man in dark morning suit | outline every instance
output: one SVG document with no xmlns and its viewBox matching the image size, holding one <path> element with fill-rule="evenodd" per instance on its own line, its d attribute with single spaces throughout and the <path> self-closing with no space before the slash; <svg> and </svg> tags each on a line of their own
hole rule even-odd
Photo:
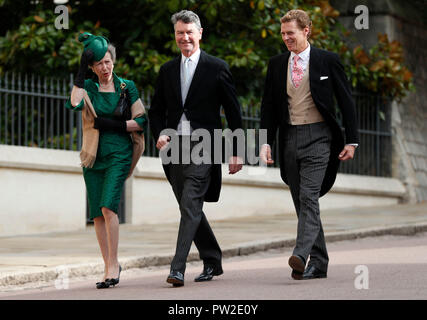
<svg viewBox="0 0 427 320">
<path fill-rule="evenodd" d="M 183 141 L 196 130 L 205 129 L 213 139 L 213 130 L 222 128 L 220 113 L 220 107 L 223 106 L 229 128 L 234 131 L 242 126 L 240 105 L 237 99 L 232 77 L 227 64 L 223 61 L 200 50 L 199 43 L 203 30 L 198 16 L 193 11 L 182 10 L 172 16 L 176 42 L 182 54 L 162 66 L 159 72 L 154 95 L 149 112 L 149 120 L 157 148 L 162 151 L 177 140 L 161 131 L 165 129 L 177 129 L 180 153 L 190 152 L 196 143 L 192 142 L 190 148 L 186 150 Z M 195 282 L 208 281 L 222 273 L 222 253 L 218 243 L 202 209 L 204 201 L 211 202 L 218 202 L 221 186 L 221 164 L 213 162 L 214 154 L 210 150 L 211 163 L 186 163 L 182 159 L 177 163 L 163 165 L 165 173 L 171 185 L 179 205 L 181 216 L 175 255 L 171 263 L 170 273 L 166 281 L 176 286 L 184 286 L 184 276 L 187 257 L 193 240 L 204 264 L 203 272 L 195 278 Z M 229 173 L 234 174 L 242 169 L 242 159 L 233 154 L 229 159 Z"/>
<path fill-rule="evenodd" d="M 310 46 L 308 40 L 311 29 L 311 22 L 307 13 L 301 10 L 291 10 L 281 18 L 281 32 L 282 38 L 289 51 L 271 58 L 269 62 L 261 111 L 261 129 L 267 129 L 267 143 L 262 146 L 260 152 L 260 159 L 268 164 L 274 163 L 271 157 L 271 148 L 279 128 L 279 155 L 281 178 L 289 186 L 298 218 L 296 245 L 288 262 L 292 270 L 291 276 L 295 280 L 321 278 L 326 278 L 329 260 L 319 210 L 319 198 L 328 192 L 334 184 L 340 161 L 352 159 L 359 141 L 357 128 L 355 106 L 351 94 L 351 90 L 342 65 L 336 54 Z M 345 131 L 345 140 L 336 118 L 333 96 L 335 96 L 339 109 L 342 114 Z"/>
</svg>

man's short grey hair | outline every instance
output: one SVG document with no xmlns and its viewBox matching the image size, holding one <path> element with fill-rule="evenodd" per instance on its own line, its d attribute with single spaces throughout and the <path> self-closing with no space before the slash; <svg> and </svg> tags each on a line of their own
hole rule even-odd
<svg viewBox="0 0 427 320">
<path fill-rule="evenodd" d="M 181 11 L 176 13 L 172 15 L 171 20 L 171 21 L 174 25 L 175 26 L 178 21 L 182 21 L 184 23 L 194 23 L 199 30 L 201 29 L 201 23 L 199 18 L 197 14 L 191 11 L 187 10 L 183 10 Z"/>
</svg>

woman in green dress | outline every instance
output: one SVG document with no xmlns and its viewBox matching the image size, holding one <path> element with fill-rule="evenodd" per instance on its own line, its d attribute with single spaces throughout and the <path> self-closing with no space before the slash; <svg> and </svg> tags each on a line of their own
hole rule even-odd
<svg viewBox="0 0 427 320">
<path fill-rule="evenodd" d="M 93 47 L 94 51 L 86 46 L 82 55 L 79 71 L 76 77 L 70 98 L 66 104 L 67 109 L 82 110 L 83 126 L 83 143 L 82 154 L 86 141 L 93 139 L 88 143 L 94 145 L 95 155 L 90 163 L 82 164 L 84 177 L 89 201 L 90 217 L 94 222 L 94 226 L 97 238 L 105 265 L 103 280 L 95 285 L 99 289 L 114 286 L 119 282 L 121 267 L 118 261 L 119 222 L 117 214 L 122 190 L 125 181 L 132 171 L 141 154 L 134 155 L 135 137 L 142 135 L 146 122 L 143 106 L 134 83 L 131 81 L 120 78 L 113 72 L 116 55 L 114 46 L 107 44 L 106 48 Z M 123 86 L 127 90 L 133 115 L 135 106 L 142 107 L 142 113 L 130 120 L 124 119 L 113 115 L 118 103 Z M 93 122 L 87 121 L 85 126 L 85 118 L 84 107 L 89 108 L 89 104 L 96 115 L 92 118 Z M 95 74 L 97 79 L 84 79 L 89 66 Z M 91 130 L 96 132 L 96 139 L 90 138 Z M 90 124 L 88 130 L 84 130 L 88 123 Z M 95 37 L 89 34 L 86 38 Z"/>
</svg>

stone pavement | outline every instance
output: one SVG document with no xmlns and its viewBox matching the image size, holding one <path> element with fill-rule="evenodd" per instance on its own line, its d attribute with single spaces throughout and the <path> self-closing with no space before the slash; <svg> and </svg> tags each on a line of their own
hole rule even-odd
<svg viewBox="0 0 427 320">
<path fill-rule="evenodd" d="M 16 286 L 43 281 L 54 281 L 65 269 L 70 278 L 103 273 L 104 268 L 93 226 L 88 226 L 85 231 L 62 233 L 54 233 L 26 236 L 0 237 L 0 292 L 11 286 Z M 419 232 L 427 231 L 427 202 L 416 204 L 409 204 L 381 207 L 336 209 L 320 211 L 327 242 L 390 234 L 410 235 Z M 268 249 L 293 246 L 295 242 L 297 220 L 295 215 L 283 215 L 272 216 L 255 216 L 217 221 L 211 221 L 211 225 L 222 248 L 224 257 L 248 254 Z M 153 266 L 168 265 L 173 257 L 178 227 L 178 211 L 177 222 L 172 224 L 161 224 L 134 226 L 125 224 L 120 226 L 119 260 L 124 270 L 132 268 L 140 268 Z M 193 245 L 188 261 L 199 260 L 197 251 Z"/>
</svg>

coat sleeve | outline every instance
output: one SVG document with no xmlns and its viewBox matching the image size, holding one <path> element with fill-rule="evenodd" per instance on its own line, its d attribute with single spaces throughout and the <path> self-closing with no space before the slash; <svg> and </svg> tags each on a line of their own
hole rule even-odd
<svg viewBox="0 0 427 320">
<path fill-rule="evenodd" d="M 242 127 L 241 107 L 239 102 L 237 98 L 237 95 L 232 75 L 227 65 L 225 63 L 220 69 L 218 76 L 220 87 L 220 95 L 222 98 L 221 102 L 224 109 L 225 115 L 227 120 L 228 126 L 233 131 Z"/>
<path fill-rule="evenodd" d="M 138 90 L 134 82 L 130 80 L 127 80 L 128 90 L 129 93 L 131 106 L 139 99 L 140 99 L 139 95 Z M 145 113 L 144 115 L 137 117 L 134 119 L 143 131 L 146 131 L 146 126 L 147 118 Z"/>
<path fill-rule="evenodd" d="M 151 105 L 148 111 L 148 115 L 150 128 L 152 132 L 154 140 L 157 141 L 159 137 L 162 130 L 166 128 L 166 104 L 164 91 L 165 89 L 163 83 L 164 71 L 162 66 L 159 71 L 159 75 L 156 82 L 154 95 L 152 100 Z"/>
<path fill-rule="evenodd" d="M 263 97 L 261 105 L 261 114 L 260 129 L 267 130 L 267 142 L 273 149 L 273 146 L 279 122 L 279 118 L 274 106 L 273 85 L 273 72 L 274 68 L 272 60 L 270 60 L 268 66 L 267 73 L 265 81 Z"/>
<path fill-rule="evenodd" d="M 221 67 L 218 76 L 220 87 L 220 97 L 222 97 L 221 102 L 222 106 L 223 106 L 228 126 L 233 132 L 237 129 L 242 129 L 242 124 L 241 109 L 240 104 L 237 98 L 237 95 L 233 80 L 232 75 L 227 64 L 225 62 Z M 237 156 L 244 157 L 245 154 L 239 153 L 238 139 L 235 137 L 233 137 L 232 144 L 232 150 L 233 156 Z"/>
<path fill-rule="evenodd" d="M 353 143 L 359 143 L 359 139 L 357 127 L 357 121 L 355 104 L 352 96 L 350 84 L 347 78 L 345 73 L 344 68 L 337 54 L 333 53 L 331 57 L 329 65 L 332 77 L 332 82 L 334 94 L 336 98 L 338 106 L 343 117 L 343 125 L 345 129 L 346 144 Z"/>
<path fill-rule="evenodd" d="M 132 106 L 134 102 L 139 99 L 139 95 L 138 90 L 134 82 L 135 81 L 127 80 L 127 86 L 130 97 L 131 104 Z"/>
</svg>

